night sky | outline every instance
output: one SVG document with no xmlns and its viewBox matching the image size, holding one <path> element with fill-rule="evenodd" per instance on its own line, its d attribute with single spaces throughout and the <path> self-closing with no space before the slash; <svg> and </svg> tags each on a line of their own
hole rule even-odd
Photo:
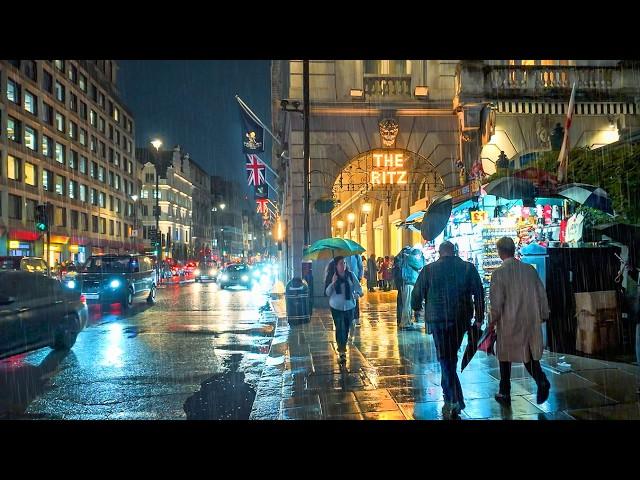
<svg viewBox="0 0 640 480">
<path fill-rule="evenodd" d="M 232 180 L 237 180 L 246 186 L 246 177 L 242 150 L 239 106 L 235 98 L 236 93 L 244 100 L 266 125 L 270 128 L 270 61 L 228 60 L 192 61 L 120 60 L 118 83 L 122 98 L 134 115 L 136 130 L 136 145 L 144 148 L 152 138 L 158 137 L 163 140 L 163 148 L 171 148 L 178 143 L 198 163 L 212 175 L 220 175 Z M 269 135 L 265 132 L 265 153 L 259 157 L 270 163 L 271 144 Z"/>
</svg>

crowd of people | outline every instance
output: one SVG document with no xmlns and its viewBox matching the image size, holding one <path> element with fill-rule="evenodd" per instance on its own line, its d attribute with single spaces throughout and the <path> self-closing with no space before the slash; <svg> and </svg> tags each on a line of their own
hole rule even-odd
<svg viewBox="0 0 640 480">
<path fill-rule="evenodd" d="M 359 255 L 335 258 L 328 266 L 325 279 L 325 293 L 328 297 L 335 328 L 340 365 L 345 365 L 347 347 L 350 333 L 359 316 L 359 297 L 363 296 L 361 281 L 365 277 L 369 293 L 377 288 L 382 291 L 397 290 L 397 322 L 400 330 L 417 328 L 418 318 L 423 315 L 427 332 L 432 335 L 441 369 L 441 384 L 444 398 L 443 419 L 458 418 L 465 407 L 463 392 L 456 370 L 459 351 L 465 334 L 475 324 L 478 330 L 484 325 L 485 309 L 485 293 L 476 266 L 458 257 L 451 242 L 446 241 L 439 245 L 439 260 L 426 264 L 421 249 L 405 247 L 394 257 L 377 257 L 372 253 L 367 260 Z M 500 384 L 494 400 L 505 406 L 511 405 L 510 386 L 511 364 L 515 362 L 523 363 L 537 385 L 537 403 L 542 404 L 547 400 L 551 386 L 540 365 L 543 349 L 542 324 L 549 316 L 549 307 L 544 287 L 534 267 L 515 259 L 515 244 L 510 237 L 502 237 L 496 244 L 497 252 L 503 264 L 492 273 L 490 289 L 490 318 L 487 328 L 495 333 L 500 372 Z"/>
</svg>

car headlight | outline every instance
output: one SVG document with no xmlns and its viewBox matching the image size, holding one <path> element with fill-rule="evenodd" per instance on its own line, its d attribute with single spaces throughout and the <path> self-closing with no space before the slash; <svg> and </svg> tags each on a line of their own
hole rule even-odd
<svg viewBox="0 0 640 480">
<path fill-rule="evenodd" d="M 197 268 L 194 272 L 196 276 L 199 276 L 201 273 L 202 272 L 198 269 Z"/>
<path fill-rule="evenodd" d="M 210 275 L 216 275 L 217 272 L 216 269 L 211 269 L 209 272 Z"/>
<path fill-rule="evenodd" d="M 222 282 L 223 281 L 227 281 L 229 278 L 227 274 L 223 274 L 221 277 Z"/>
<path fill-rule="evenodd" d="M 66 286 L 71 289 L 74 289 L 76 285 L 75 281 L 71 280 L 67 282 Z"/>
<path fill-rule="evenodd" d="M 116 289 L 120 287 L 121 283 L 121 281 L 117 279 L 115 279 L 110 282 L 110 287 L 114 289 Z"/>
<path fill-rule="evenodd" d="M 249 280 L 249 276 L 247 275 L 243 275 L 242 274 L 241 279 L 243 282 L 247 282 Z"/>
</svg>

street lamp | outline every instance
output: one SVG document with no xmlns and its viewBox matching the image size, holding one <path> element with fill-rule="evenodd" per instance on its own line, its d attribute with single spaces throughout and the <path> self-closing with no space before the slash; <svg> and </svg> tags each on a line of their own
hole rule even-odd
<svg viewBox="0 0 640 480">
<path fill-rule="evenodd" d="M 364 202 L 362 206 L 362 212 L 366 214 L 369 214 L 372 210 L 372 204 L 367 201 Z"/>
<path fill-rule="evenodd" d="M 159 279 L 159 273 L 160 263 L 162 260 L 162 248 L 161 235 L 159 227 L 160 212 L 159 203 L 159 154 L 159 150 L 162 145 L 162 141 L 156 138 L 149 143 L 156 149 L 155 160 L 155 212 L 154 212 L 156 227 L 157 254 L 157 262 L 156 262 L 158 271 L 157 274 Z"/>
<path fill-rule="evenodd" d="M 343 229 L 345 224 L 343 220 L 338 220 L 336 223 L 337 226 L 340 231 L 340 236 L 341 234 L 344 239 L 344 233 Z"/>
<path fill-rule="evenodd" d="M 221 210 L 224 210 L 226 208 L 226 204 L 225 203 L 221 203 L 219 206 Z"/>
<path fill-rule="evenodd" d="M 133 237 L 136 239 L 133 240 L 134 244 L 134 251 L 137 252 L 138 227 L 137 218 L 137 203 L 139 196 L 134 194 L 130 196 L 134 203 L 133 214 L 134 212 L 134 217 L 133 222 L 134 226 L 133 228 L 136 233 L 137 234 Z"/>
</svg>

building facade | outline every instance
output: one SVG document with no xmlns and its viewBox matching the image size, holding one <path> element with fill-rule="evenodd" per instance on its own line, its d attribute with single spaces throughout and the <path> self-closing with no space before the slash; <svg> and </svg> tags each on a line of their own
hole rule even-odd
<svg viewBox="0 0 640 480">
<path fill-rule="evenodd" d="M 0 255 L 47 256 L 50 264 L 70 260 L 82 262 L 91 254 L 136 251 L 140 244 L 134 234 L 134 203 L 131 197 L 138 193 L 134 157 L 135 128 L 132 114 L 119 98 L 117 87 L 117 62 L 110 60 L 0 60 Z M 51 203 L 53 216 L 49 221 L 51 232 L 51 251 L 46 253 L 44 237 L 34 229 L 34 212 L 36 204 Z"/>
<path fill-rule="evenodd" d="M 536 152 L 549 151 L 557 124 L 564 125 L 572 85 L 576 83 L 576 105 L 570 139 L 571 147 L 599 148 L 637 130 L 639 125 L 638 104 L 640 81 L 637 68 L 629 62 L 611 61 L 535 60 L 474 61 L 438 60 L 310 60 L 310 240 L 336 235 L 351 238 L 377 256 L 394 255 L 405 245 L 421 242 L 420 234 L 396 226 L 411 214 L 423 210 L 438 196 L 495 172 L 497 159 L 506 157 L 511 166 L 523 167 Z M 303 122 L 302 109 L 303 61 L 272 61 L 272 126 L 281 143 L 275 142 L 271 158 L 279 158 L 280 184 L 287 278 L 301 274 L 304 233 Z M 324 262 L 315 262 L 314 279 L 319 292 Z M 321 208 L 329 202 L 334 208 Z"/>
<path fill-rule="evenodd" d="M 180 146 L 176 146 L 171 150 L 156 150 L 136 148 L 136 157 L 142 188 L 140 194 L 140 207 L 142 232 L 145 250 L 151 252 L 150 230 L 156 227 L 156 219 L 154 215 L 154 207 L 156 203 L 156 175 L 158 175 L 158 201 L 160 209 L 159 224 L 159 229 L 161 233 L 162 258 L 173 258 L 179 260 L 185 260 L 193 256 L 192 233 L 192 202 L 194 186 L 190 178 L 188 154 L 184 153 Z"/>
</svg>

